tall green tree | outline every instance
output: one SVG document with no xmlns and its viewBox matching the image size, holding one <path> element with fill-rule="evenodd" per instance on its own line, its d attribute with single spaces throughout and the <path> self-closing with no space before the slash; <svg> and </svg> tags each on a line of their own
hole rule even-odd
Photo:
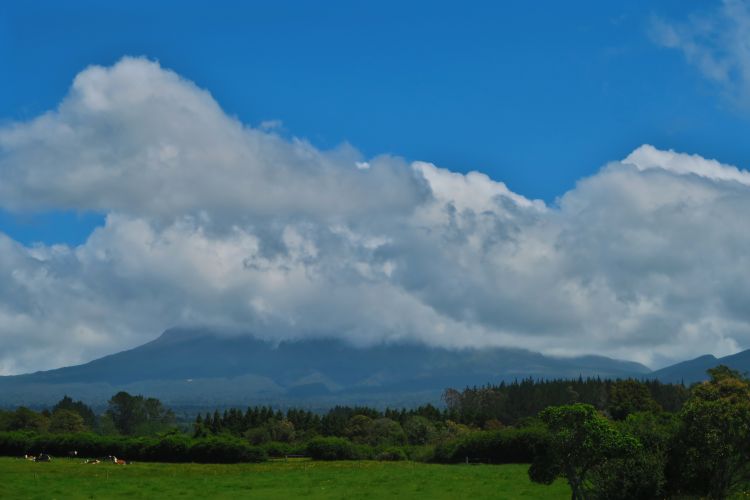
<svg viewBox="0 0 750 500">
<path fill-rule="evenodd" d="M 591 479 L 595 498 L 610 500 L 647 500 L 664 497 L 666 484 L 665 471 L 671 446 L 679 424 L 677 416 L 669 413 L 640 412 L 629 414 L 626 420 L 614 423 L 620 431 L 637 439 L 641 445 L 638 450 L 621 457 L 608 460 L 592 470 Z"/>
<path fill-rule="evenodd" d="M 28 408 L 21 406 L 16 409 L 10 417 L 7 425 L 9 430 L 25 430 L 39 432 L 44 432 L 48 430 L 49 426 L 49 418 Z"/>
<path fill-rule="evenodd" d="M 648 388 L 644 383 L 631 379 L 619 380 L 611 384 L 609 391 L 609 398 L 607 410 L 614 420 L 624 420 L 628 415 L 638 412 L 656 412 L 662 410 L 653 398 Z"/>
<path fill-rule="evenodd" d="M 372 421 L 372 424 L 369 429 L 369 433 L 367 443 L 374 446 L 391 445 L 404 445 L 407 441 L 407 437 L 403 429 L 399 423 L 389 418 L 379 418 Z"/>
<path fill-rule="evenodd" d="M 72 411 L 80 415 L 83 420 L 85 425 L 90 428 L 94 427 L 96 423 L 96 416 L 93 410 L 87 405 L 81 401 L 73 401 L 73 399 L 66 394 L 52 409 L 52 414 L 59 410 L 65 410 Z"/>
<path fill-rule="evenodd" d="M 354 442 L 361 443 L 366 443 L 369 439 L 373 423 L 373 419 L 366 415 L 358 414 L 350 418 L 345 430 L 345 435 Z"/>
<path fill-rule="evenodd" d="M 590 480 L 592 470 L 603 465 L 609 460 L 631 455 L 641 447 L 637 440 L 620 432 L 602 415 L 591 405 L 578 403 L 573 405 L 550 407 L 541 412 L 539 417 L 548 430 L 549 436 L 547 445 L 538 452 L 529 470 L 529 476 L 532 481 L 549 485 L 558 477 L 564 477 L 570 486 L 573 500 L 583 500 L 593 497 L 593 485 Z"/>
<path fill-rule="evenodd" d="M 426 444 L 432 440 L 436 433 L 435 425 L 428 419 L 420 415 L 415 415 L 407 418 L 403 424 L 403 428 L 408 440 L 409 444 L 416 445 L 422 445 Z"/>
<path fill-rule="evenodd" d="M 87 428 L 82 417 L 77 412 L 64 409 L 58 409 L 51 413 L 49 431 L 55 433 L 75 433 L 85 431 Z"/>
<path fill-rule="evenodd" d="M 124 391 L 120 391 L 111 398 L 108 402 L 108 408 L 106 412 L 111 418 L 115 426 L 119 432 L 125 435 L 131 435 L 135 434 L 136 429 L 145 419 L 144 409 L 142 404 L 143 396 L 133 396 Z"/>
<path fill-rule="evenodd" d="M 693 493 L 704 494 L 717 499 L 726 498 L 738 487 L 750 479 L 750 381 L 725 365 L 708 370 L 711 380 L 696 385 L 680 414 L 681 424 L 679 440 L 681 449 L 677 460 L 680 464 L 680 482 Z"/>
<path fill-rule="evenodd" d="M 124 435 L 147 434 L 153 434 L 167 429 L 174 421 L 174 415 L 169 409 L 165 408 L 159 400 L 154 398 L 145 399 L 141 395 L 133 396 L 126 392 L 122 391 L 116 394 L 109 400 L 106 415 L 110 417 L 118 431 Z"/>
</svg>

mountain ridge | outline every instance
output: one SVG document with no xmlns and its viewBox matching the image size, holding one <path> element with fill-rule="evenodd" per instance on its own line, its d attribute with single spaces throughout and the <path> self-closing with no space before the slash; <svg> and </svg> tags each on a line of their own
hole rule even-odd
<svg viewBox="0 0 750 500">
<path fill-rule="evenodd" d="M 53 403 L 66 392 L 93 403 L 102 403 L 118 390 L 134 391 L 157 397 L 171 404 L 188 404 L 199 401 L 217 405 L 255 403 L 304 404 L 394 404 L 438 402 L 443 389 L 500 382 L 530 377 L 547 378 L 590 376 L 614 377 L 645 376 L 651 371 L 642 364 L 593 355 L 568 358 L 552 357 L 516 348 L 496 348 L 452 350 L 415 343 L 379 344 L 364 348 L 355 347 L 340 339 L 311 339 L 271 343 L 250 335 L 222 335 L 203 329 L 173 328 L 151 341 L 134 348 L 105 356 L 83 364 L 27 374 L 0 377 L 0 405 L 19 404 L 41 405 Z"/>
<path fill-rule="evenodd" d="M 255 404 L 294 405 L 323 408 L 337 404 L 402 405 L 438 403 L 443 389 L 514 381 L 526 378 L 544 379 L 596 376 L 604 378 L 640 378 L 688 384 L 707 379 L 706 370 L 722 363 L 742 372 L 750 371 L 750 350 L 719 358 L 704 355 L 653 371 L 642 364 L 593 355 L 564 358 L 551 356 L 518 348 L 469 348 L 454 350 L 407 342 L 356 347 L 341 339 L 327 338 L 269 342 L 250 335 L 228 335 L 198 328 L 171 328 L 153 340 L 134 348 L 111 354 L 82 364 L 26 374 L 0 377 L 0 406 L 40 406 L 53 404 L 67 393 L 95 405 L 101 405 L 118 390 L 158 397 L 168 404 L 213 406 Z"/>
<path fill-rule="evenodd" d="M 678 363 L 652 372 L 652 376 L 664 382 L 683 383 L 690 384 L 708 379 L 707 370 L 721 364 L 725 365 L 746 375 L 750 372 L 750 349 L 733 354 L 718 358 L 712 355 L 705 355 L 689 360 Z"/>
</svg>

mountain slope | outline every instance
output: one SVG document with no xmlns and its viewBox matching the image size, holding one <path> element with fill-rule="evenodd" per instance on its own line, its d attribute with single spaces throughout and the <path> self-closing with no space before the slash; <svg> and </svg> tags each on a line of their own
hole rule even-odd
<svg viewBox="0 0 750 500">
<path fill-rule="evenodd" d="M 0 378 L 0 404 L 50 404 L 66 393 L 97 403 L 103 402 L 119 389 L 156 396 L 171 404 L 251 404 L 262 403 L 324 405 L 340 403 L 405 404 L 438 401 L 443 388 L 485 384 L 526 377 L 548 378 L 598 375 L 604 377 L 642 376 L 650 372 L 644 365 L 595 356 L 556 358 L 518 349 L 470 349 L 453 351 L 416 344 L 391 344 L 357 348 L 339 340 L 303 340 L 275 345 L 250 336 L 220 336 L 203 330 L 171 329 L 153 341 L 133 349 L 104 357 L 81 365 L 23 375 Z"/>
<path fill-rule="evenodd" d="M 735 354 L 720 358 L 717 358 L 711 355 L 706 355 L 687 361 L 675 364 L 653 372 L 648 376 L 660 380 L 663 382 L 670 382 L 690 384 L 708 379 L 707 370 L 721 364 L 723 364 L 744 374 L 750 373 L 750 350 L 746 350 Z"/>
</svg>

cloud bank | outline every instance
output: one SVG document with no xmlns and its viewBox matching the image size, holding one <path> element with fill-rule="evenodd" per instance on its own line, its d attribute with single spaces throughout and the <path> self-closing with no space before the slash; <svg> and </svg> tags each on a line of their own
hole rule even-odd
<svg viewBox="0 0 750 500">
<path fill-rule="evenodd" d="M 459 174 L 425 162 L 408 163 L 393 156 L 366 158 L 348 144 L 325 152 L 302 140 L 285 138 L 266 125 L 253 128 L 226 114 L 207 91 L 146 59 L 125 58 L 112 67 L 90 67 L 79 74 L 59 107 L 33 120 L 0 127 L 0 208 L 18 213 L 57 210 L 97 211 L 107 217 L 82 246 L 52 245 L 25 246 L 0 233 L 0 373 L 16 373 L 79 362 L 148 341 L 172 325 L 199 325 L 251 333 L 270 339 L 340 337 L 359 345 L 408 340 L 449 347 L 514 346 L 560 355 L 596 353 L 657 364 L 705 353 L 727 354 L 750 345 L 750 235 L 745 214 L 750 213 L 750 173 L 716 161 L 645 146 L 578 183 L 552 206 L 523 197 L 481 173 Z"/>
</svg>

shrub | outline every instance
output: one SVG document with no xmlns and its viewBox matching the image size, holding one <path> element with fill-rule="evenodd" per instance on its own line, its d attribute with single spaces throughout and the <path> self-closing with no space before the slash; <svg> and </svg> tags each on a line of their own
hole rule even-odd
<svg viewBox="0 0 750 500">
<path fill-rule="evenodd" d="M 408 446 L 404 448 L 408 458 L 413 461 L 420 462 L 430 462 L 434 461 L 435 457 L 435 445 L 423 445 L 421 446 Z"/>
<path fill-rule="evenodd" d="M 390 447 L 380 452 L 375 455 L 375 459 L 381 461 L 403 461 L 408 459 L 407 455 L 403 449 L 396 447 Z"/>
<path fill-rule="evenodd" d="M 251 446 L 240 440 L 224 438 L 208 438 L 194 441 L 190 449 L 190 457 L 192 461 L 206 463 L 226 463 L 249 462 L 258 462 L 266 460 L 267 456 L 264 450 L 260 448 Z"/>
<path fill-rule="evenodd" d="M 4 432 L 0 434 L 0 455 L 18 456 L 31 452 L 30 448 L 32 447 L 33 440 L 31 435 L 23 432 Z"/>
<path fill-rule="evenodd" d="M 345 430 L 345 434 L 351 441 L 360 443 L 367 442 L 370 438 L 371 431 L 373 424 L 373 420 L 369 416 L 358 414 L 350 418 Z"/>
<path fill-rule="evenodd" d="M 316 460 L 351 460 L 359 458 L 360 454 L 351 442 L 345 438 L 331 437 L 319 437 L 311 440 L 307 446 L 307 451 L 310 457 Z"/>
<path fill-rule="evenodd" d="M 158 440 L 154 440 L 145 447 L 142 452 L 148 461 L 149 460 L 164 462 L 184 462 L 189 461 L 191 445 L 191 441 L 187 436 L 171 435 Z"/>
<path fill-rule="evenodd" d="M 464 461 L 467 457 L 471 460 L 476 460 L 491 463 L 527 463 L 532 461 L 537 447 L 545 441 L 546 435 L 543 429 L 531 427 L 522 429 L 508 428 L 496 431 L 479 431 L 469 433 L 454 440 L 443 443 L 436 447 L 434 460 L 438 462 L 455 463 Z"/>
<path fill-rule="evenodd" d="M 605 500 L 644 500 L 663 497 L 665 482 L 663 457 L 642 449 L 630 456 L 610 460 L 592 470 L 591 479 L 593 498 Z"/>
<path fill-rule="evenodd" d="M 282 458 L 291 455 L 307 455 L 307 446 L 304 444 L 299 444 L 280 442 L 268 442 L 260 447 L 266 452 L 268 456 L 276 458 Z"/>
<path fill-rule="evenodd" d="M 389 418 L 379 418 L 372 421 L 367 439 L 367 443 L 374 446 L 393 445 L 402 445 L 406 444 L 407 436 L 399 423 Z"/>
<path fill-rule="evenodd" d="M 248 442 L 254 445 L 261 445 L 267 443 L 271 440 L 271 436 L 269 430 L 265 427 L 260 427 L 254 428 L 248 430 L 244 433 L 244 437 L 248 440 Z"/>
<path fill-rule="evenodd" d="M 370 460 L 375 458 L 376 453 L 376 449 L 369 445 L 365 444 L 354 444 L 354 460 Z"/>
<path fill-rule="evenodd" d="M 192 439 L 184 435 L 174 434 L 160 438 L 146 437 L 135 438 L 104 436 L 89 433 L 36 435 L 20 432 L 0 432 L 0 455 L 18 456 L 27 453 L 33 454 L 48 453 L 54 456 L 67 456 L 68 451 L 77 450 L 80 457 L 99 457 L 113 455 L 130 460 L 147 461 L 177 462 L 232 463 L 241 462 L 258 462 L 267 459 L 267 453 L 262 449 L 248 445 L 245 441 L 233 438 Z"/>
<path fill-rule="evenodd" d="M 436 433 L 436 427 L 426 418 L 418 415 L 407 418 L 403 426 L 408 442 L 413 445 L 423 445 L 429 443 L 434 437 Z"/>
</svg>

